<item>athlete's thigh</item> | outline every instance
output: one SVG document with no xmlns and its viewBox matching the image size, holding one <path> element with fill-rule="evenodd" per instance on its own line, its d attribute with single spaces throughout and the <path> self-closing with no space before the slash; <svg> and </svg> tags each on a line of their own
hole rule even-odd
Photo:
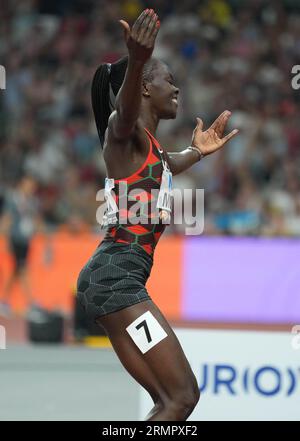
<svg viewBox="0 0 300 441">
<path fill-rule="evenodd" d="M 165 397 L 171 397 L 178 392 L 196 387 L 195 379 L 188 361 L 174 332 L 157 306 L 150 300 L 145 301 L 100 318 L 99 323 L 105 328 L 115 350 L 121 361 L 130 373 L 134 368 L 130 360 L 130 353 L 135 353 L 135 363 L 139 360 L 149 368 L 155 378 L 156 390 Z M 164 338 L 144 353 L 139 348 L 127 331 L 126 328 L 146 312 L 150 312 L 154 317 L 158 323 L 158 327 L 167 334 Z M 147 332 L 145 328 L 140 327 L 139 332 Z M 154 336 L 148 335 L 150 341 Z M 151 335 L 151 325 L 148 331 Z M 144 376 L 142 370 L 140 375 Z M 147 318 L 146 320 L 145 327 L 147 326 Z"/>
<path fill-rule="evenodd" d="M 110 324 L 106 322 L 106 331 L 109 337 L 113 347 L 124 368 L 128 371 L 135 380 L 148 391 L 154 403 L 163 402 L 165 401 L 165 393 L 159 382 L 143 357 L 141 352 L 131 339 L 126 331 L 122 332 L 123 327 L 120 323 L 118 317 L 118 312 L 108 315 L 119 322 L 119 332 L 116 332 L 115 329 L 111 330 Z M 97 319 L 98 323 L 105 327 L 105 326 L 102 320 Z"/>
</svg>

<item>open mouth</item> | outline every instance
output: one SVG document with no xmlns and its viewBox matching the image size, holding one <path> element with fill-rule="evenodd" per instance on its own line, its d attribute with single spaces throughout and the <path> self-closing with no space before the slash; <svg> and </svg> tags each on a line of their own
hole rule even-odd
<svg viewBox="0 0 300 441">
<path fill-rule="evenodd" d="M 178 101 L 177 98 L 173 98 L 172 101 L 174 103 L 177 105 L 178 105 Z"/>
</svg>

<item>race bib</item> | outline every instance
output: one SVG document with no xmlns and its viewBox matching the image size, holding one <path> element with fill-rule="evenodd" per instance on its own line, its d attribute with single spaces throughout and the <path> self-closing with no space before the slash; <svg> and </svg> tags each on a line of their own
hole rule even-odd
<svg viewBox="0 0 300 441">
<path fill-rule="evenodd" d="M 107 227 L 105 226 L 113 224 L 117 223 L 117 218 L 116 214 L 118 213 L 118 207 L 117 205 L 113 194 L 112 191 L 114 187 L 114 179 L 112 178 L 106 178 L 105 180 L 105 184 L 104 197 L 107 205 L 106 210 L 103 216 L 102 224 L 102 228 Z"/>
<path fill-rule="evenodd" d="M 163 170 L 160 188 L 158 197 L 157 206 L 161 211 L 160 214 L 161 219 L 169 221 L 170 219 L 170 215 L 172 208 L 172 174 L 166 162 L 162 160 L 163 166 Z"/>
<path fill-rule="evenodd" d="M 134 342 L 143 354 L 147 352 L 168 336 L 168 335 L 158 321 L 150 311 L 147 311 L 139 317 L 133 321 L 130 325 L 126 327 L 126 330 Z"/>
</svg>

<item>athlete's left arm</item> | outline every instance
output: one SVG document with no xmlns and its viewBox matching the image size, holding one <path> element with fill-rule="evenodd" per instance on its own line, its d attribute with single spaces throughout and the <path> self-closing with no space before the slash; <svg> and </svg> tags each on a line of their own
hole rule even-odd
<svg viewBox="0 0 300 441">
<path fill-rule="evenodd" d="M 225 110 L 206 131 L 203 131 L 203 121 L 199 118 L 197 118 L 197 125 L 193 132 L 192 141 L 191 146 L 180 152 L 167 152 L 168 160 L 171 171 L 174 176 L 186 170 L 201 159 L 206 156 L 215 152 L 220 149 L 232 138 L 238 133 L 237 129 L 234 130 L 227 135 L 223 137 L 225 127 L 232 112 Z"/>
</svg>

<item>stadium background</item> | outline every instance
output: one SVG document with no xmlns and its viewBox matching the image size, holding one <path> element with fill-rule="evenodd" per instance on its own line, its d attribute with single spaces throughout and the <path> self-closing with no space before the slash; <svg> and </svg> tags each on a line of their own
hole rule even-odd
<svg viewBox="0 0 300 441">
<path fill-rule="evenodd" d="M 173 179 L 177 188 L 205 188 L 205 233 L 197 238 L 184 236 L 184 226 L 172 225 L 166 232 L 157 249 L 156 263 L 148 287 L 152 298 L 173 323 L 197 326 L 221 327 L 225 324 L 238 328 L 249 327 L 290 330 L 292 325 L 300 322 L 300 275 L 298 262 L 300 253 L 300 158 L 299 91 L 293 90 L 291 69 L 300 60 L 300 6 L 298 1 L 225 0 L 172 2 L 164 0 L 149 2 L 137 1 L 11 0 L 0 7 L 0 63 L 6 68 L 6 89 L 0 91 L 0 204 L 2 208 L 24 172 L 34 177 L 38 185 L 37 201 L 42 230 L 33 239 L 30 257 L 30 270 L 35 299 L 49 309 L 61 309 L 67 316 L 72 315 L 74 289 L 78 271 L 102 238 L 95 216 L 98 205 L 94 194 L 103 187 L 105 170 L 90 104 L 90 83 L 96 67 L 104 61 L 113 62 L 126 53 L 121 30 L 117 20 L 122 18 L 131 23 L 144 8 L 151 6 L 158 12 L 162 23 L 154 54 L 168 63 L 180 89 L 178 118 L 174 121 L 161 122 L 157 136 L 168 150 L 180 150 L 189 145 L 196 116 L 202 117 L 207 127 L 225 108 L 234 112 L 228 129 L 239 128 L 241 133 L 220 152 L 202 161 L 187 172 Z M 23 319 L 26 303 L 20 287 L 16 285 L 12 297 L 15 318 L 6 322 L 8 341 L 24 341 Z M 6 247 L 6 237 L 0 237 L 0 293 L 13 263 Z M 12 403 L 7 417 L 13 418 L 14 408 Z"/>
</svg>

